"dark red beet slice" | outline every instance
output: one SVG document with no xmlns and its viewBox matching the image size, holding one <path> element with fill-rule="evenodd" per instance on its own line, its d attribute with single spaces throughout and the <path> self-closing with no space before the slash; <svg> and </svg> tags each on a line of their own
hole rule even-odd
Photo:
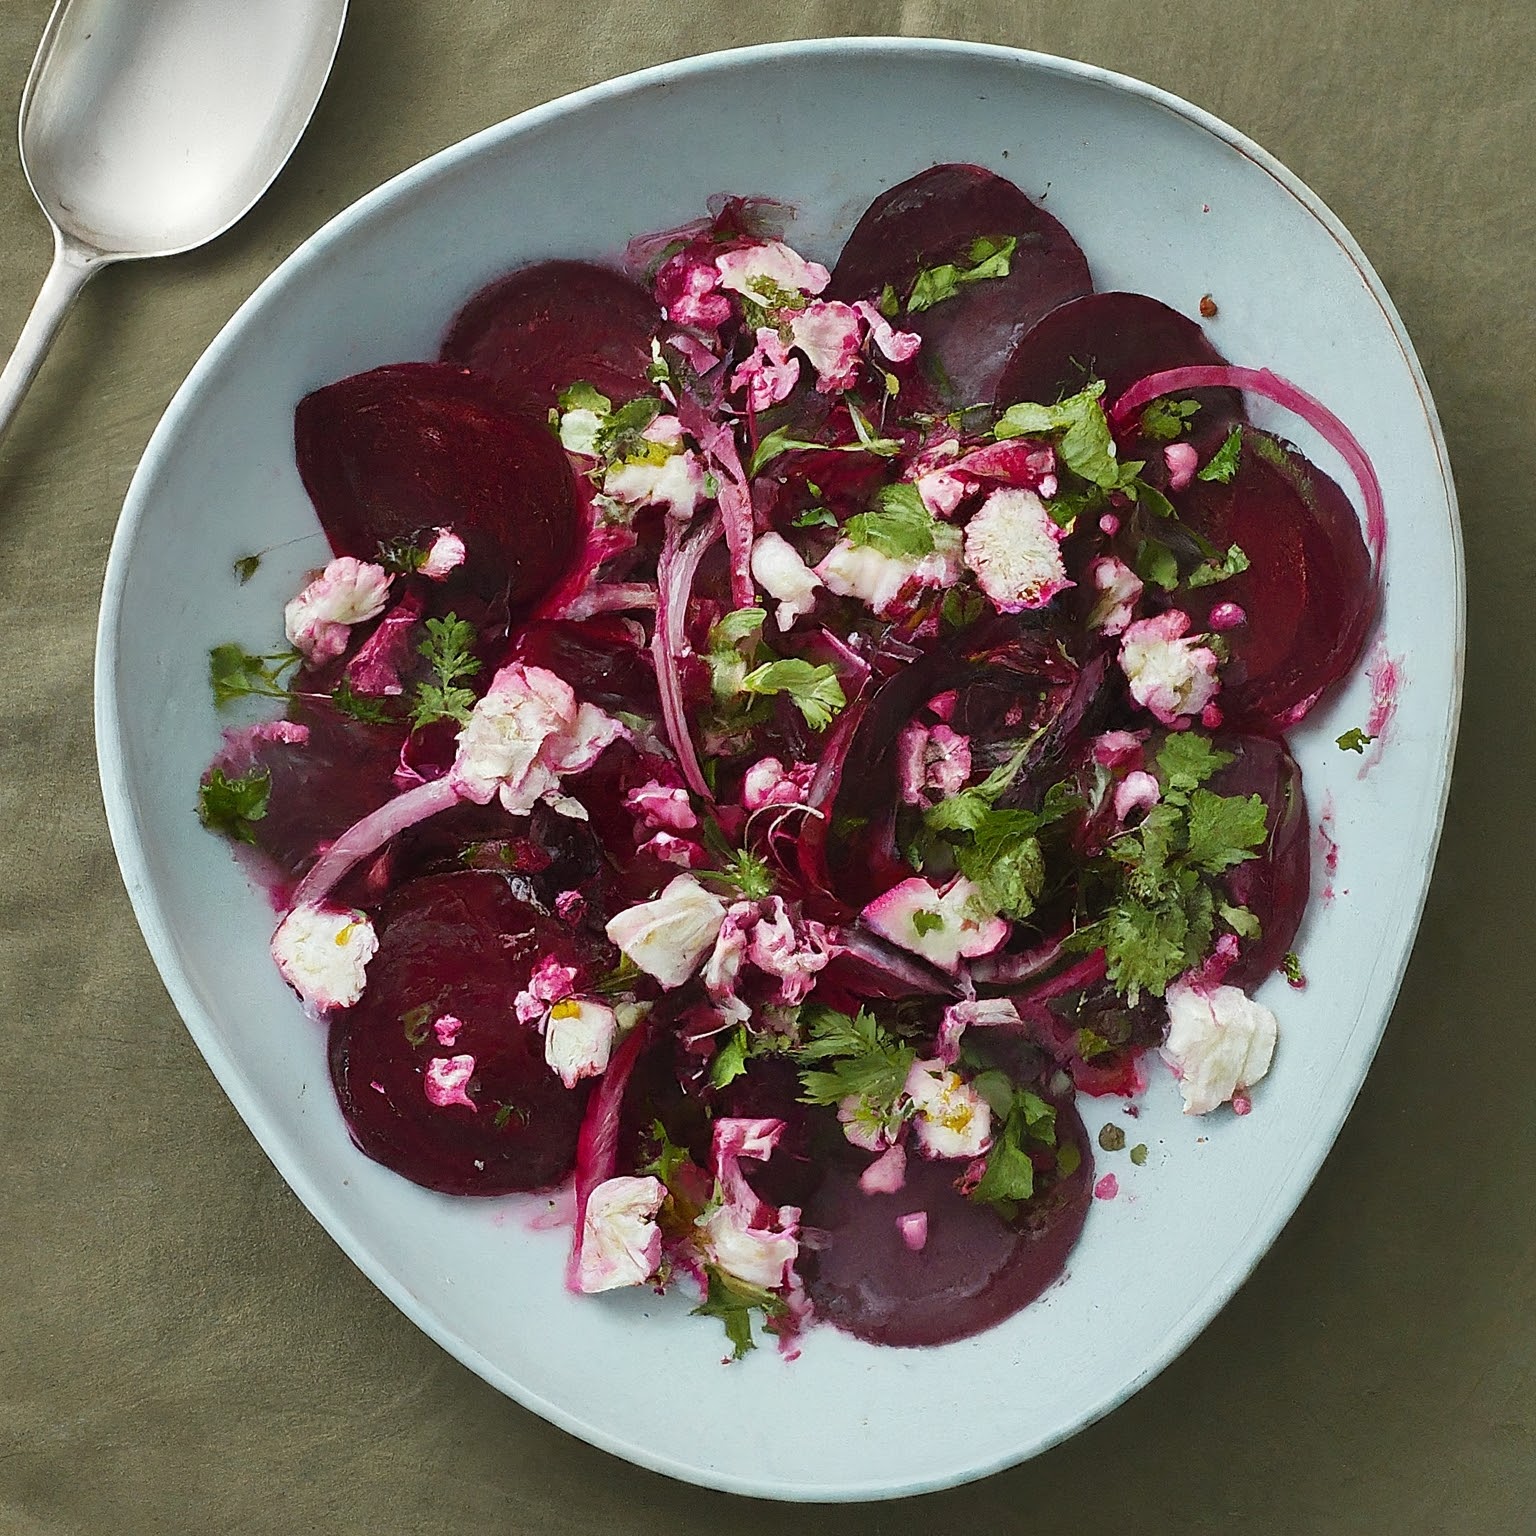
<svg viewBox="0 0 1536 1536">
<path fill-rule="evenodd" d="M 506 658 L 547 669 L 566 681 L 582 699 L 609 710 L 617 709 L 656 717 L 661 711 L 655 671 L 648 651 L 636 643 L 625 621 L 602 615 L 595 619 L 575 621 L 536 621 L 523 625 L 514 636 Z"/>
<path fill-rule="evenodd" d="M 1261 737 L 1219 738 L 1218 745 L 1236 758 L 1211 779 L 1210 788 L 1223 795 L 1259 794 L 1269 808 L 1269 836 L 1261 857 L 1234 866 L 1225 877 L 1230 900 L 1251 910 L 1262 924 L 1260 938 L 1242 943 L 1239 959 L 1223 978 L 1228 984 L 1250 989 L 1273 972 L 1292 945 L 1310 894 L 1311 838 L 1300 769 L 1283 742 Z"/>
<path fill-rule="evenodd" d="M 656 303 L 637 282 L 610 269 L 583 261 L 553 260 L 523 268 L 485 287 L 470 300 L 451 325 L 442 347 L 441 358 L 493 378 L 516 405 L 542 415 L 556 405 L 559 392 L 576 381 L 586 381 L 618 404 L 648 392 L 652 337 L 661 319 Z"/>
<path fill-rule="evenodd" d="M 1225 363 L 1197 323 L 1151 297 L 1135 293 L 1109 292 L 1092 294 L 1062 305 L 1039 322 L 1019 343 L 999 378 L 996 400 L 1001 406 L 1026 401 L 1049 403 L 1076 393 L 1095 377 L 1107 381 L 1102 402 L 1106 409 L 1129 385 L 1148 374 L 1175 367 Z M 1236 390 L 1206 389 L 1187 393 L 1201 404 L 1187 438 L 1204 458 L 1222 442 L 1234 422 L 1247 418 L 1240 394 Z M 1148 459 L 1149 470 L 1161 471 L 1161 444 L 1139 440 L 1134 457 Z"/>
<path fill-rule="evenodd" d="M 1244 427 L 1239 470 L 1229 485 L 1196 480 L 1176 498 L 1182 521 L 1222 551 L 1237 543 L 1250 560 L 1248 569 L 1226 581 L 1180 596 L 1196 627 L 1204 626 L 1216 604 L 1235 603 L 1245 612 L 1246 622 L 1223 633 L 1231 652 L 1219 701 L 1229 725 L 1266 732 L 1283 730 L 1300 718 L 1312 701 L 1351 670 L 1360 655 L 1375 615 L 1375 592 L 1369 555 L 1354 508 L 1338 484 L 1300 455 L 1269 435 Z"/>
<path fill-rule="evenodd" d="M 381 543 L 421 537 L 436 527 L 450 527 L 464 540 L 468 558 L 447 584 L 490 601 L 504 594 L 513 605 L 529 603 L 548 589 L 575 554 L 578 518 L 569 462 L 543 416 L 510 408 L 494 383 L 448 364 L 406 362 L 355 375 L 311 393 L 296 408 L 295 432 L 298 469 L 335 553 L 373 559 Z"/>
<path fill-rule="evenodd" d="M 894 1194 L 865 1195 L 856 1180 L 871 1158 L 848 1149 L 831 1162 L 826 1178 L 804 1209 L 803 1222 L 828 1233 L 826 1246 L 805 1253 L 800 1264 L 818 1317 L 871 1343 L 913 1346 L 939 1344 L 981 1333 L 1029 1304 L 1059 1277 L 1082 1228 L 1090 1198 L 1092 1159 L 1086 1133 L 1074 1108 L 1057 1103 L 1058 1134 L 1079 1147 L 1081 1167 L 1029 1205 L 1014 1225 L 1004 1221 L 994 1210 L 960 1195 L 954 1186 L 965 1164 L 908 1154 L 906 1185 Z M 927 1240 L 921 1251 L 909 1250 L 897 1225 L 897 1217 L 921 1211 L 927 1214 Z"/>
<path fill-rule="evenodd" d="M 924 337 L 913 388 L 901 394 L 903 410 L 937 404 L 953 407 L 993 401 L 1002 368 L 1028 329 L 1057 306 L 1093 289 L 1085 257 L 1065 228 L 1010 182 L 978 166 L 955 164 L 932 167 L 883 194 L 869 206 L 843 248 L 826 296 L 849 301 L 877 298 L 888 282 L 904 301 L 919 270 L 952 262 L 968 265 L 970 248 L 978 238 L 1016 237 L 1008 276 L 965 284 L 953 297 L 895 323 Z"/>
<path fill-rule="evenodd" d="M 380 948 L 370 963 L 366 990 L 359 1004 L 334 1016 L 329 1047 L 332 1079 L 353 1139 L 363 1152 L 420 1185 L 454 1195 L 489 1195 L 550 1187 L 570 1172 L 589 1087 L 567 1090 L 544 1060 L 542 1039 L 535 1025 L 519 1023 L 512 1004 L 536 963 L 548 953 L 588 976 L 607 962 L 580 933 L 516 899 L 506 878 L 494 873 L 466 872 L 421 878 L 391 892 L 376 917 Z M 474 1105 L 435 1104 L 426 1096 L 427 1070 L 433 1059 L 473 1055 L 474 1069 L 463 1089 Z M 432 1026 L 446 1014 L 463 1023 L 451 1043 L 439 1039 Z"/>
<path fill-rule="evenodd" d="M 296 712 L 295 719 L 230 732 L 225 747 L 210 765 L 233 777 L 264 768 L 270 775 L 266 813 L 250 827 L 256 845 L 285 876 L 298 876 L 313 862 L 320 847 L 396 795 L 393 775 L 405 731 L 401 728 L 360 723 L 324 704 L 311 703 Z"/>
</svg>

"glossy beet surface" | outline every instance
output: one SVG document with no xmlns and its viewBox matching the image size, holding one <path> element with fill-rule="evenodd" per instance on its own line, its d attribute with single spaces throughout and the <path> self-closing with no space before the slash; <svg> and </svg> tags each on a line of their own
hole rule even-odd
<svg viewBox="0 0 1536 1536">
<path fill-rule="evenodd" d="M 912 398 L 902 404 L 938 403 L 950 408 L 994 400 L 1002 368 L 1027 330 L 1057 306 L 1092 289 L 1086 259 L 1064 226 L 1012 183 L 974 165 L 942 165 L 923 172 L 876 198 L 852 232 L 836 265 L 828 295 L 848 301 L 878 298 L 887 283 L 904 298 L 920 271 L 947 263 L 966 264 L 975 241 L 1016 238 L 1008 276 L 965 285 L 952 297 L 900 321 L 924 339 Z"/>
<path fill-rule="evenodd" d="M 1269 435 L 1244 427 L 1239 471 L 1229 485 L 1195 480 L 1178 500 L 1181 519 L 1221 551 L 1238 544 L 1249 559 L 1249 568 L 1221 584 L 1191 592 L 1184 603 L 1196 626 L 1204 623 L 1217 603 L 1235 603 L 1243 610 L 1247 622 L 1224 633 L 1232 658 L 1223 670 L 1222 705 L 1231 724 L 1271 731 L 1282 729 L 1357 662 L 1376 614 L 1370 559 L 1354 508 L 1338 485 L 1299 454 Z"/>
<path fill-rule="evenodd" d="M 494 379 L 516 406 L 538 415 L 556 405 L 558 393 L 574 381 L 585 381 L 618 404 L 647 392 L 652 340 L 659 320 L 655 304 L 642 287 L 622 274 L 588 262 L 556 260 L 521 269 L 478 292 L 455 319 L 444 340 L 441 358 Z"/>
<path fill-rule="evenodd" d="M 1077 298 L 1054 310 L 1024 335 L 1001 372 L 995 397 L 1002 406 L 1024 401 L 1047 403 L 1078 392 L 1095 378 L 1105 381 L 1103 400 L 1106 408 L 1129 386 L 1148 374 L 1183 366 L 1224 361 L 1199 324 L 1149 296 L 1108 291 Z M 1188 439 L 1204 457 L 1221 443 L 1232 423 L 1245 417 L 1241 395 L 1232 389 L 1193 390 L 1188 397 L 1200 403 Z M 1139 440 L 1135 457 L 1147 457 L 1154 472 L 1161 471 L 1159 445 Z"/>
<path fill-rule="evenodd" d="M 1062 1104 L 1057 1111 L 1058 1133 L 1080 1149 L 1081 1167 L 1035 1202 L 1017 1225 L 1005 1221 L 991 1208 L 969 1200 L 954 1188 L 964 1163 L 908 1155 L 905 1186 L 894 1194 L 865 1194 L 856 1181 L 870 1158 L 846 1150 L 830 1159 L 823 1182 L 805 1206 L 804 1221 L 829 1233 L 827 1244 L 807 1259 L 807 1285 L 819 1317 L 860 1338 L 885 1345 L 931 1345 L 964 1338 L 987 1329 L 1031 1302 L 1058 1278 L 1083 1225 L 1090 1199 L 1092 1160 L 1085 1131 L 1074 1109 Z M 897 1224 L 898 1217 L 920 1212 L 927 1214 L 927 1242 L 917 1252 L 908 1247 Z"/>
<path fill-rule="evenodd" d="M 518 1022 L 512 1003 L 545 953 L 588 971 L 596 957 L 590 943 L 518 899 L 500 874 L 468 872 L 422 878 L 393 891 L 375 919 L 381 945 L 370 965 L 367 989 L 359 1005 L 337 1014 L 331 1025 L 329 1050 L 333 1081 L 352 1136 L 364 1153 L 420 1184 L 451 1194 L 490 1195 L 549 1187 L 570 1173 L 589 1085 L 567 1090 L 545 1061 L 537 1026 Z M 426 1089 L 432 1061 L 473 1056 L 473 1073 L 462 1090 L 472 1103 L 433 1104 Z M 448 1042 L 434 1028 L 446 1014 L 462 1022 Z"/>
<path fill-rule="evenodd" d="M 448 364 L 406 363 L 371 370 L 312 392 L 296 408 L 295 433 L 298 469 L 335 553 L 374 560 L 382 544 L 429 541 L 435 528 L 452 527 L 468 550 L 462 573 L 449 579 L 488 601 L 504 596 L 513 606 L 530 603 L 552 584 L 575 553 L 577 514 L 569 464 L 545 419 L 508 402 L 493 382 Z"/>
</svg>

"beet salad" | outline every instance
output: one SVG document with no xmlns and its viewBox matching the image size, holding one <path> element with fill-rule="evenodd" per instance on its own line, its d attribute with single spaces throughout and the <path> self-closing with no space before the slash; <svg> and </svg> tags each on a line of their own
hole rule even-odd
<svg viewBox="0 0 1536 1536">
<path fill-rule="evenodd" d="M 1094 1159 L 1075 1096 L 1138 1093 L 1159 1052 L 1190 1115 L 1258 1107 L 1278 1028 L 1257 984 L 1284 968 L 1309 893 L 1309 818 L 1285 732 L 1355 665 L 1376 614 L 1383 522 L 1377 481 L 1351 434 L 1323 405 L 1262 368 L 1228 364 L 1197 321 L 1139 293 L 1097 292 L 1070 232 L 1013 184 L 973 165 L 938 165 L 877 197 L 829 270 L 787 244 L 788 208 L 722 196 L 698 224 L 633 241 L 620 264 L 552 259 L 513 271 L 472 297 L 448 328 L 439 358 L 378 368 L 316 389 L 296 407 L 296 463 L 334 555 L 289 602 L 266 655 L 223 644 L 210 655 L 216 701 L 280 699 L 281 717 L 230 729 L 199 787 L 203 823 L 242 845 L 279 906 L 273 961 L 323 1028 L 340 1111 L 360 1151 L 422 1186 L 459 1198 L 575 1187 L 567 1284 L 581 1294 L 632 1286 L 683 1290 L 743 1354 L 766 1329 L 786 1348 L 817 1319 L 878 1344 L 935 1345 L 986 1329 L 1032 1301 L 1061 1271 L 1090 1205 Z M 1296 413 L 1339 450 L 1358 482 L 1363 521 L 1337 483 L 1245 413 L 1255 395 Z"/>
</svg>

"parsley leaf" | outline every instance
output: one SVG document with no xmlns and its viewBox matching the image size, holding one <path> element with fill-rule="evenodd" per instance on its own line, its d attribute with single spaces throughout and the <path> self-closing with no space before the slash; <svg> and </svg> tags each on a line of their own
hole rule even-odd
<svg viewBox="0 0 1536 1536">
<path fill-rule="evenodd" d="M 1029 1200 L 1035 1194 L 1035 1167 L 1028 1148 L 1030 1143 L 1046 1147 L 1056 1146 L 1055 1112 L 1052 1106 L 1028 1089 L 1011 1094 L 1011 1102 L 1001 1112 L 1002 1124 L 994 1138 L 982 1177 L 970 1194 L 972 1200 L 993 1205 L 1005 1219 L 1013 1220 L 1019 1203 Z M 993 1103 L 994 1113 L 999 1113 L 999 1106 Z"/>
<path fill-rule="evenodd" d="M 1051 406 L 1025 402 L 1008 407 L 993 430 L 997 440 L 1019 436 L 1062 432 L 1058 448 L 1065 466 L 1095 486 L 1110 489 L 1121 488 L 1124 478 L 1122 467 L 1117 462 L 1114 442 L 1100 399 L 1106 386 L 1102 380 L 1095 380 L 1079 393 Z"/>
<path fill-rule="evenodd" d="M 1196 475 L 1199 480 L 1224 484 L 1230 483 L 1238 471 L 1242 442 L 1241 430 L 1235 426 L 1222 444 Z"/>
<path fill-rule="evenodd" d="M 272 776 L 267 768 L 258 768 L 231 780 L 221 769 L 214 767 L 199 788 L 198 816 L 205 828 L 240 842 L 255 844 L 254 823 L 267 815 Z"/>
<path fill-rule="evenodd" d="M 1187 580 L 1188 587 L 1192 589 L 1216 584 L 1249 569 L 1250 562 L 1240 545 L 1232 544 L 1223 556 L 1205 561 L 1192 572 Z"/>
<path fill-rule="evenodd" d="M 1158 441 L 1173 441 L 1190 429 L 1192 416 L 1200 409 L 1200 403 L 1191 399 L 1178 400 L 1162 397 L 1150 403 L 1142 412 L 1140 424 L 1143 435 Z"/>
<path fill-rule="evenodd" d="M 844 534 L 853 545 L 871 547 L 881 554 L 895 558 L 919 558 L 935 550 L 935 520 L 922 501 L 915 485 L 903 482 L 882 487 L 875 497 L 875 509 L 851 517 L 844 527 Z"/>
<path fill-rule="evenodd" d="M 908 313 L 919 313 L 955 296 L 964 285 L 987 279 L 1007 276 L 1010 270 L 1010 262 L 1017 245 L 1017 237 L 983 237 L 976 238 L 969 249 L 967 263 L 945 263 L 918 271 L 910 290 L 906 306 Z"/>
<path fill-rule="evenodd" d="M 1342 750 L 1363 754 L 1366 746 L 1376 740 L 1375 736 L 1366 734 L 1360 727 L 1354 727 L 1336 738 L 1336 745 Z"/>
<path fill-rule="evenodd" d="M 287 698 L 287 690 L 283 683 L 284 675 L 301 662 L 300 654 L 294 650 L 265 655 L 250 654 L 235 642 L 211 648 L 209 655 L 209 676 L 216 706 L 221 707 L 237 698 L 247 696 Z"/>
<path fill-rule="evenodd" d="M 770 1322 L 786 1317 L 788 1309 L 786 1303 L 775 1293 L 750 1284 L 712 1265 L 705 1265 L 707 1292 L 705 1300 L 692 1310 L 692 1315 L 717 1317 L 722 1321 L 733 1350 L 732 1359 L 739 1360 L 755 1347 L 751 1314 L 756 1309 Z"/>
<path fill-rule="evenodd" d="M 710 1083 L 717 1088 L 722 1088 L 745 1073 L 748 1044 L 745 1028 L 738 1026 L 725 1040 L 712 1059 L 709 1071 Z"/>
<path fill-rule="evenodd" d="M 740 688 L 743 693 L 762 695 L 787 694 L 813 730 L 824 730 L 836 712 L 844 707 L 846 700 L 834 668 L 829 664 L 813 665 L 800 658 L 785 658 L 757 667 L 741 680 Z"/>
<path fill-rule="evenodd" d="M 471 651 L 476 637 L 473 626 L 450 613 L 441 619 L 426 619 L 428 638 L 418 646 L 419 653 L 426 658 L 437 678 L 436 683 L 418 682 L 416 703 L 411 716 L 412 728 L 418 729 L 439 719 L 451 719 L 462 725 L 468 722 L 475 700 L 474 691 L 459 685 L 459 680 L 480 672 L 481 664 Z"/>
<path fill-rule="evenodd" d="M 825 507 L 817 506 L 804 510 L 794 518 L 792 525 L 797 528 L 808 528 L 824 526 L 837 527 L 837 520 L 834 514 Z"/>
</svg>

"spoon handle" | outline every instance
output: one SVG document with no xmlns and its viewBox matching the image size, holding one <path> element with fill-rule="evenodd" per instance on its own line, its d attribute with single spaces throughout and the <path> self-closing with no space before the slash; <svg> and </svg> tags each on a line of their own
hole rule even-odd
<svg viewBox="0 0 1536 1536">
<path fill-rule="evenodd" d="M 85 283 L 103 263 L 99 255 L 56 233 L 54 260 L 7 363 L 0 375 L 0 439 L 2 439 L 68 312 Z"/>
</svg>

